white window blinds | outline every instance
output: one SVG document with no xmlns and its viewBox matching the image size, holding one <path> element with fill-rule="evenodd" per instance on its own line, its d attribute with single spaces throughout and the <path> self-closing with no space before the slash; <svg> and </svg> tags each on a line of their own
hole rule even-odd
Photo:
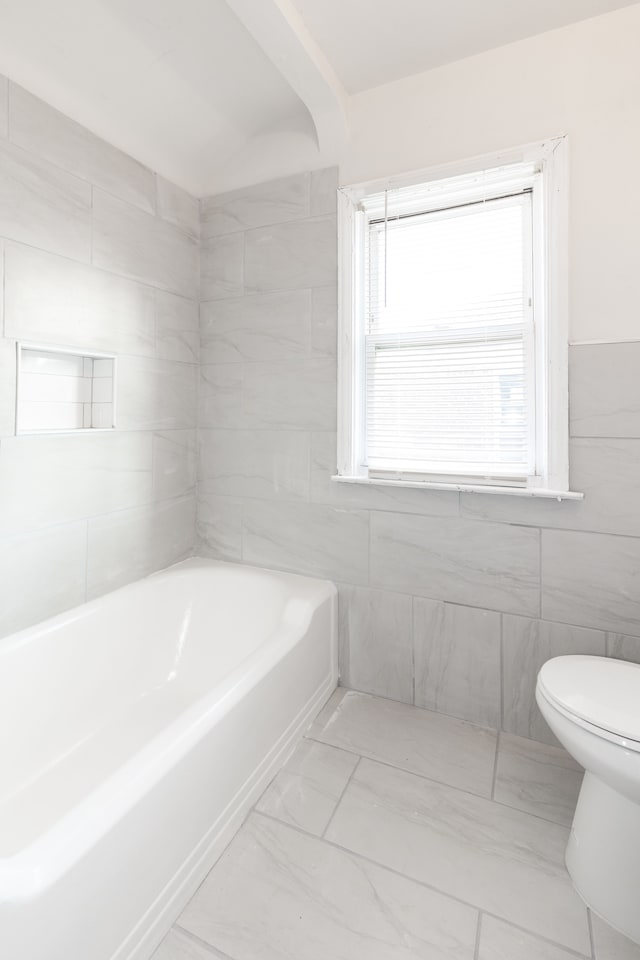
<svg viewBox="0 0 640 960">
<path fill-rule="evenodd" d="M 497 171 L 459 184 L 454 180 L 381 194 L 363 200 L 365 241 L 364 323 L 365 465 L 370 475 L 430 475 L 523 481 L 535 471 L 534 405 L 535 359 L 532 323 L 532 231 L 531 186 L 534 171 L 519 168 L 509 181 Z"/>
</svg>

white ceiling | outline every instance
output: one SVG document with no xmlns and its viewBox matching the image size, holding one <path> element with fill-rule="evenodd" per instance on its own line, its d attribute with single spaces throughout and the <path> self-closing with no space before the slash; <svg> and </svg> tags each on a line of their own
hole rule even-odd
<svg viewBox="0 0 640 960">
<path fill-rule="evenodd" d="M 537 34 L 633 4 L 638 0 L 342 0 L 341 0 L 293 0 L 295 6 L 329 60 L 349 94 L 383 84 Z"/>
<path fill-rule="evenodd" d="M 0 71 L 80 123 L 197 196 L 337 162 L 346 133 L 345 118 L 350 94 L 572 22 L 628 5 L 638 0 L 451 0 L 54 0 L 0 0 Z"/>
</svg>

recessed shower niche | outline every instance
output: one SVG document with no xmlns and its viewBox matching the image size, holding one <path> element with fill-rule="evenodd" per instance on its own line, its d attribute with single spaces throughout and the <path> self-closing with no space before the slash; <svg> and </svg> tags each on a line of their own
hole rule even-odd
<svg viewBox="0 0 640 960">
<path fill-rule="evenodd" d="M 28 344 L 18 344 L 17 353 L 18 378 L 17 383 L 16 430 L 18 434 L 83 430 L 112 430 L 115 425 L 115 357 Z"/>
</svg>

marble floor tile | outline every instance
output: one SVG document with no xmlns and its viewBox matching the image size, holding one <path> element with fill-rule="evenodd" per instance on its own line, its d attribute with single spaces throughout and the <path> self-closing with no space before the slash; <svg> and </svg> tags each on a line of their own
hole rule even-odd
<svg viewBox="0 0 640 960">
<path fill-rule="evenodd" d="M 588 955 L 590 943 L 586 909 L 571 885 L 564 863 L 568 831 L 560 826 L 476 796 L 364 759 L 357 767 L 326 834 L 327 839 L 412 878 L 428 884 L 568 948 Z"/>
<path fill-rule="evenodd" d="M 481 919 L 481 928 L 479 946 L 478 960 L 576 960 L 576 954 L 568 952 L 560 946 L 541 939 L 509 924 L 490 916 L 483 915 Z"/>
<path fill-rule="evenodd" d="M 494 797 L 496 801 L 566 826 L 571 825 L 582 780 L 583 771 L 564 750 L 531 740 L 503 733 L 500 737 Z"/>
<path fill-rule="evenodd" d="M 236 960 L 384 960 L 473 960 L 478 913 L 473 909 L 331 845 L 272 820 L 253 813 L 181 916 L 180 925 Z"/>
<path fill-rule="evenodd" d="M 225 955 L 215 950 L 210 946 L 200 942 L 191 936 L 177 928 L 173 928 L 152 956 L 151 960 L 229 960 Z"/>
<path fill-rule="evenodd" d="M 395 702 L 351 691 L 344 693 L 340 690 L 311 728 L 309 735 L 315 739 L 417 774 L 488 797 L 491 793 L 496 743 L 496 732 L 460 720 Z"/>
<path fill-rule="evenodd" d="M 259 811 L 268 814 L 283 822 L 291 824 L 319 836 L 324 832 L 346 785 L 358 761 L 357 756 L 321 743 L 304 740 L 265 792 L 255 808 Z"/>
<path fill-rule="evenodd" d="M 593 913 L 591 915 L 595 956 L 595 960 L 640 960 L 640 945 L 634 943 L 613 929 Z"/>
</svg>

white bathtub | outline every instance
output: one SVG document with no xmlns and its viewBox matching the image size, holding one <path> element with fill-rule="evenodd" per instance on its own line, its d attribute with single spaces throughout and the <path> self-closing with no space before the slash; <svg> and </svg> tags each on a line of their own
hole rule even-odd
<svg viewBox="0 0 640 960">
<path fill-rule="evenodd" d="M 336 587 L 324 581 L 204 560 L 191 560 L 0 641 L 0 959 L 7 960 L 142 960 L 149 956 L 305 728 L 336 686 Z"/>
</svg>

